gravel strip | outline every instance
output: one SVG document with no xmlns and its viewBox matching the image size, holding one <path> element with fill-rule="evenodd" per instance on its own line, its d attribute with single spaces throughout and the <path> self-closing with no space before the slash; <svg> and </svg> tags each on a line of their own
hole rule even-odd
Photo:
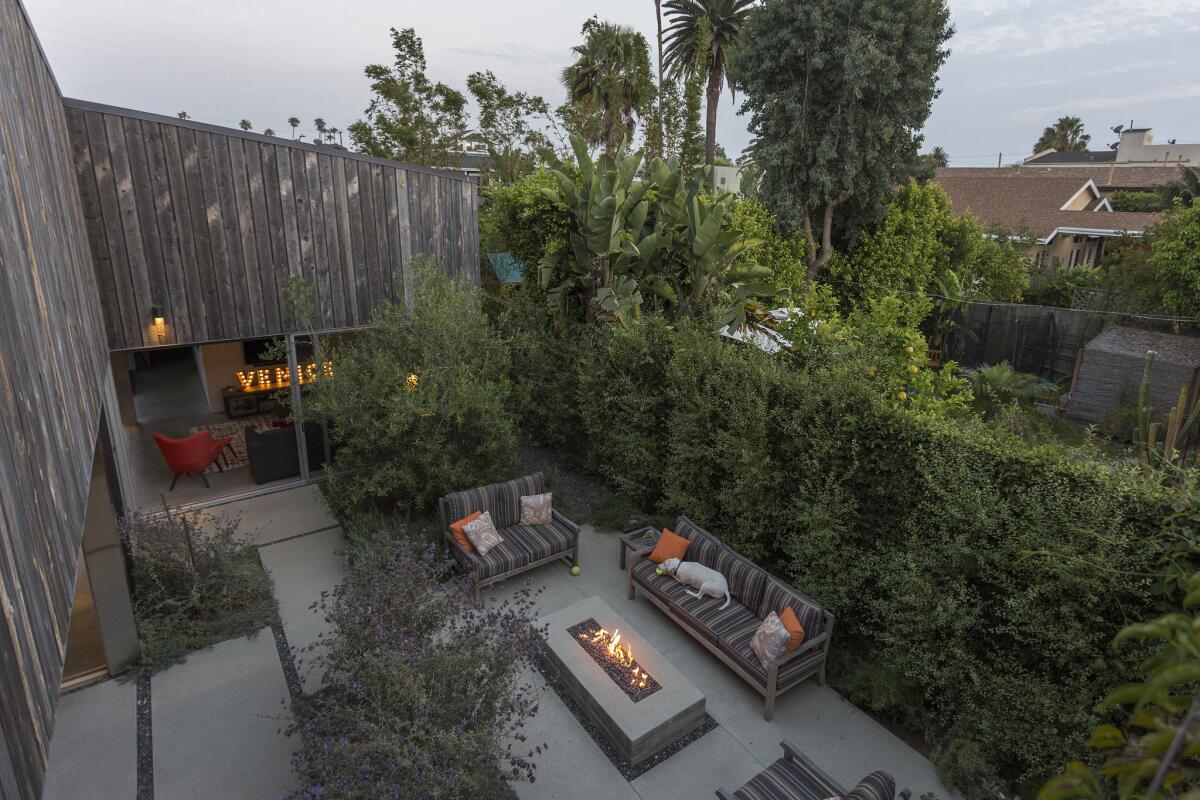
<svg viewBox="0 0 1200 800">
<path fill-rule="evenodd" d="M 271 626 L 279 658 L 290 696 L 294 700 L 302 696 L 303 691 L 292 649 L 289 644 L 280 619 L 277 615 Z"/>
<path fill-rule="evenodd" d="M 137 778 L 137 800 L 154 800 L 153 734 L 152 727 L 151 680 L 150 675 L 141 675 L 137 678 L 136 695 Z"/>
</svg>

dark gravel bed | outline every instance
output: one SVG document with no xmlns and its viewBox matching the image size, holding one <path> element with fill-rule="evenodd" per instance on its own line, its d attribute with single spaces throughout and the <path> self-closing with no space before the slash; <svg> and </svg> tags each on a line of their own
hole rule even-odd
<svg viewBox="0 0 1200 800">
<path fill-rule="evenodd" d="M 302 686 L 292 649 L 289 644 L 281 621 L 277 615 L 271 627 L 282 669 L 291 698 L 295 700 L 303 695 Z"/>
<path fill-rule="evenodd" d="M 136 694 L 136 755 L 137 759 L 136 792 L 136 800 L 154 800 L 154 790 L 151 689 L 151 678 L 147 673 L 137 677 Z"/>
<path fill-rule="evenodd" d="M 555 670 L 545 664 L 544 658 L 539 658 L 534 662 L 535 667 L 589 735 L 626 781 L 632 781 L 672 756 L 717 727 L 717 722 L 706 713 L 704 720 L 698 728 L 665 747 L 636 766 L 632 765 L 621 757 L 610 743 L 602 729 L 592 721 L 564 687 Z"/>
<path fill-rule="evenodd" d="M 615 661 L 608 655 L 606 641 L 593 641 L 594 634 L 602 628 L 594 618 L 589 618 L 567 629 L 568 632 L 592 658 L 618 687 L 635 703 L 650 696 L 661 689 L 661 685 L 648 673 L 644 673 L 647 677 L 645 686 L 638 687 L 631 684 L 632 668 L 638 665 L 634 655 L 634 665 L 626 666 Z"/>
</svg>

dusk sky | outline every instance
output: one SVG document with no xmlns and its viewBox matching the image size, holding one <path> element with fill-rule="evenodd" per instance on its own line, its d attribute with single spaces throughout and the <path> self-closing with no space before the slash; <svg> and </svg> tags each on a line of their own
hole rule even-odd
<svg viewBox="0 0 1200 800">
<path fill-rule="evenodd" d="M 357 0 L 335 4 L 273 0 L 24 0 L 65 95 L 164 114 L 186 110 L 196 120 L 231 126 L 248 117 L 258 131 L 268 126 L 287 136 L 286 118 L 297 115 L 310 135 L 314 116 L 343 130 L 361 114 L 369 99 L 363 65 L 390 61 L 388 27 L 414 27 L 425 42 L 429 76 L 465 91 L 465 78 L 471 71 L 491 69 L 508 87 L 542 95 L 556 105 L 564 96 L 558 77 L 579 37 L 580 24 L 592 14 L 637 27 L 654 41 L 654 0 L 614 0 L 601 4 L 582 0 L 486 2 L 479 0 L 416 3 Z M 942 93 L 925 130 L 926 147 L 944 146 L 957 166 L 993 166 L 1002 152 L 1006 163 L 1026 156 L 1044 126 L 1067 112 L 1082 117 L 1096 150 L 1116 140 L 1109 127 L 1121 123 L 1154 128 L 1156 141 L 1200 142 L 1200 69 L 1195 44 L 1200 25 L 1200 0 L 950 0 L 956 33 L 950 44 L 953 53 L 941 73 Z M 722 102 L 717 137 L 733 157 L 749 142 L 745 122 L 726 93 Z"/>
</svg>

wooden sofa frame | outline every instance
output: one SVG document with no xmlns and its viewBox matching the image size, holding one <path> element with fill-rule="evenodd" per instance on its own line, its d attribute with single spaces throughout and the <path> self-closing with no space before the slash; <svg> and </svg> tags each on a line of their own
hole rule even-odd
<svg viewBox="0 0 1200 800">
<path fill-rule="evenodd" d="M 796 649 L 783 655 L 767 671 L 766 686 L 761 685 L 757 678 L 748 672 L 718 646 L 710 641 L 689 621 L 685 620 L 652 592 L 645 591 L 646 598 L 695 639 L 711 653 L 764 696 L 764 718 L 768 721 L 773 720 L 776 698 L 814 674 L 819 685 L 825 685 L 825 670 L 835 619 L 833 614 L 813 601 L 813 605 L 822 609 L 822 633 L 806 640 Z M 787 687 L 778 689 L 778 676 L 780 669 L 792 661 L 819 648 L 824 652 L 819 664 L 811 672 L 798 677 Z M 628 596 L 630 600 L 636 599 L 637 586 L 634 581 L 634 569 L 639 561 L 653 552 L 653 545 L 629 553 L 628 572 Z M 648 527 L 646 531 L 655 530 Z"/>
<path fill-rule="evenodd" d="M 848 793 L 844 788 L 802 752 L 795 743 L 786 739 L 780 743 L 784 759 L 798 765 L 817 776 L 823 781 L 836 789 L 839 796 L 843 796 Z M 716 797 L 722 800 L 735 800 L 734 795 L 735 791 L 724 787 L 716 791 Z M 912 792 L 908 789 L 904 789 L 896 796 L 901 800 L 910 800 Z"/>
</svg>

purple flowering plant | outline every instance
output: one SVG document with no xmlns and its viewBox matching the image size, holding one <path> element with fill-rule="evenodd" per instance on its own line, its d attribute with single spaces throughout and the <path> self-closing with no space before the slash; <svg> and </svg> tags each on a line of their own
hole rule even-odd
<svg viewBox="0 0 1200 800">
<path fill-rule="evenodd" d="M 522 677 L 541 644 L 532 593 L 523 589 L 512 599 L 474 608 L 467 583 L 452 573 L 453 565 L 436 547 L 378 537 L 369 544 L 369 552 L 353 552 L 342 585 L 313 606 L 330 623 L 330 633 L 305 650 L 302 667 L 324 675 L 325 686 L 311 698 L 296 705 L 296 721 L 288 731 L 301 741 L 292 761 L 302 784 L 287 800 L 326 798 L 402 798 L 406 800 L 513 797 L 510 780 L 534 780 L 535 761 L 546 745 L 530 743 L 523 729 L 537 711 L 537 695 Z"/>
</svg>

